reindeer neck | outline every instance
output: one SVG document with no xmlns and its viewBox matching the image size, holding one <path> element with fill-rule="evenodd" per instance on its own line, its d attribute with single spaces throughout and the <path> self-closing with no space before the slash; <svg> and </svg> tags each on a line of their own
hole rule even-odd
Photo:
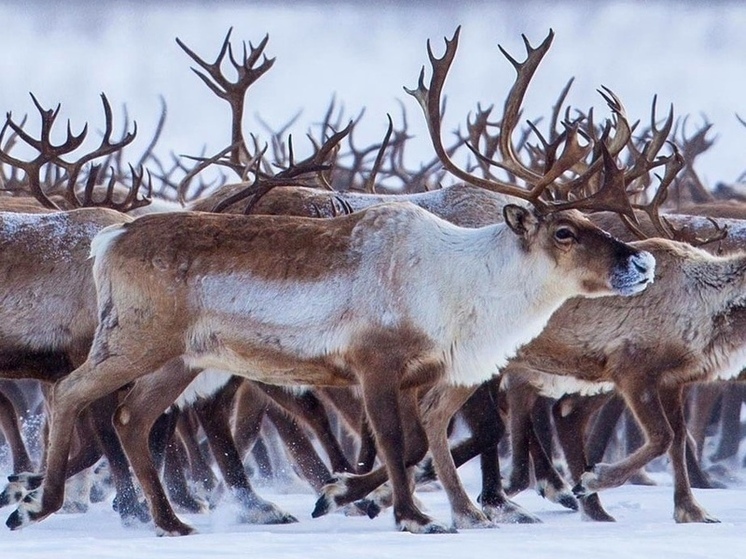
<svg viewBox="0 0 746 559">
<path fill-rule="evenodd" d="M 452 267 L 450 285 L 454 299 L 447 301 L 453 319 L 449 342 L 451 350 L 444 360 L 449 363 L 449 383 L 460 385 L 469 385 L 483 382 L 499 371 L 521 346 L 537 336 L 545 326 L 553 312 L 575 293 L 569 293 L 566 283 L 558 280 L 551 273 L 552 263 L 538 251 L 527 256 L 538 261 L 527 266 L 525 249 L 521 247 L 518 238 L 502 224 L 476 229 L 460 243 L 471 237 L 472 256 Z"/>
<path fill-rule="evenodd" d="M 703 288 L 713 292 L 714 300 L 719 299 L 721 304 L 726 306 L 746 304 L 746 254 L 739 254 L 723 257 L 714 257 L 702 261 L 692 262 L 684 267 L 685 277 L 699 289 Z"/>
</svg>

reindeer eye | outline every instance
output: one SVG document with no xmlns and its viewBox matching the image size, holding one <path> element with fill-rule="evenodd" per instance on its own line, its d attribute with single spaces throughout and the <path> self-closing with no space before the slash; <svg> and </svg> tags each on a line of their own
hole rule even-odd
<svg viewBox="0 0 746 559">
<path fill-rule="evenodd" d="M 572 240 L 578 241 L 572 229 L 565 227 L 560 227 L 555 231 L 554 236 L 557 241 L 565 243 Z"/>
</svg>

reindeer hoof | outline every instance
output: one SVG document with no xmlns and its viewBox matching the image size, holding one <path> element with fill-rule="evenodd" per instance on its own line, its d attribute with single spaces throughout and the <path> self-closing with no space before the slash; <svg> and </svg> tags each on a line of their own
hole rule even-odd
<svg viewBox="0 0 746 559">
<path fill-rule="evenodd" d="M 174 537 L 191 535 L 197 533 L 196 529 L 193 528 L 179 521 L 171 527 L 167 529 L 162 527 L 156 527 L 156 535 L 159 537 Z"/>
<path fill-rule="evenodd" d="M 583 521 L 608 522 L 616 522 L 615 518 L 607 513 L 603 508 L 596 492 L 586 497 L 580 498 L 580 508 Z"/>
<path fill-rule="evenodd" d="M 120 518 L 123 524 L 127 526 L 135 526 L 135 523 L 145 524 L 151 521 L 151 516 L 147 506 L 145 503 L 137 502 L 137 504 L 124 510 L 119 510 Z"/>
<path fill-rule="evenodd" d="M 577 500 L 573 494 L 569 492 L 562 492 L 558 497 L 556 502 L 562 506 L 570 510 L 575 511 L 579 511 L 579 505 Z"/>
<path fill-rule="evenodd" d="M 596 464 L 594 467 L 580 476 L 580 481 L 571 489 L 574 495 L 579 498 L 586 497 L 595 493 L 604 486 L 601 482 L 601 476 L 604 471 L 604 464 Z"/>
<path fill-rule="evenodd" d="M 150 522 L 151 518 L 147 504 L 139 500 L 133 495 L 116 495 L 112 503 L 112 509 L 118 513 L 122 522 L 125 526 L 134 526 L 136 521 L 144 524 Z"/>
<path fill-rule="evenodd" d="M 712 516 L 704 509 L 695 503 L 693 503 L 686 506 L 677 507 L 674 512 L 674 518 L 677 523 L 720 523 L 720 520 Z"/>
<path fill-rule="evenodd" d="M 455 514 L 453 522 L 455 528 L 460 529 L 476 529 L 497 528 L 497 523 L 491 519 L 483 512 L 476 510 L 469 513 Z"/>
<path fill-rule="evenodd" d="M 572 493 L 576 498 L 581 499 L 590 495 L 593 493 L 583 486 L 582 481 L 576 484 L 572 489 Z"/>
<path fill-rule="evenodd" d="M 31 491 L 37 489 L 43 483 L 43 475 L 29 472 L 9 475 L 7 479 L 9 483 L 0 494 L 0 507 L 19 502 Z"/>
<path fill-rule="evenodd" d="M 498 505 L 483 505 L 483 512 L 494 522 L 500 524 L 524 524 L 543 523 L 540 519 L 512 501 L 508 501 Z"/>
<path fill-rule="evenodd" d="M 434 521 L 430 521 L 424 524 L 418 522 L 413 520 L 404 520 L 397 523 L 397 528 L 401 531 L 417 534 L 450 534 L 457 533 L 456 527 L 448 527 Z"/>
<path fill-rule="evenodd" d="M 352 503 L 356 510 L 372 519 L 376 518 L 382 510 L 381 506 L 373 500 L 366 498 L 360 500 Z"/>
<path fill-rule="evenodd" d="M 574 490 L 569 489 L 564 483 L 559 489 L 550 483 L 550 482 L 544 481 L 537 484 L 537 493 L 551 502 L 556 503 L 570 510 L 577 511 L 579 507 L 577 500 L 573 494 Z"/>
<path fill-rule="evenodd" d="M 326 494 L 322 494 L 317 501 L 315 505 L 314 509 L 311 514 L 312 518 L 317 518 L 327 514 L 331 512 L 337 508 L 332 497 Z"/>
<path fill-rule="evenodd" d="M 10 515 L 6 521 L 6 526 L 12 530 L 17 530 L 31 524 L 37 522 L 47 516 L 40 513 L 41 509 L 41 490 L 37 489 L 27 494 L 21 501 L 17 509 Z"/>
<path fill-rule="evenodd" d="M 240 515 L 240 522 L 244 523 L 262 525 L 269 525 L 288 524 L 298 522 L 298 519 L 292 515 L 283 511 L 271 503 L 265 502 L 258 505 L 245 508 Z"/>
<path fill-rule="evenodd" d="M 0 494 L 0 507 L 3 507 L 7 505 L 21 501 L 26 493 L 25 487 L 20 482 L 10 482 L 3 490 Z"/>
<path fill-rule="evenodd" d="M 10 515 L 6 521 L 6 526 L 11 530 L 17 530 L 32 522 L 28 519 L 28 515 L 17 509 Z"/>
<path fill-rule="evenodd" d="M 332 479 L 322 487 L 320 496 L 316 503 L 311 517 L 316 518 L 322 516 L 334 511 L 341 505 L 347 504 L 343 499 L 347 492 L 347 478 L 350 474 L 341 474 Z"/>
</svg>

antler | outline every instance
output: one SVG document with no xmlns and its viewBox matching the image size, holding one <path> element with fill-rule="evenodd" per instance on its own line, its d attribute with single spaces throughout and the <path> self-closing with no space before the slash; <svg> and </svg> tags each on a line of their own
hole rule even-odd
<svg viewBox="0 0 746 559">
<path fill-rule="evenodd" d="M 603 142 L 598 150 L 605 170 L 604 183 L 600 189 L 589 197 L 563 202 L 548 202 L 541 199 L 550 185 L 587 156 L 590 147 L 581 143 L 579 139 L 580 134 L 578 123 L 565 123 L 561 138 L 552 144 L 552 149 L 547 160 L 552 163 L 540 173 L 523 164 L 517 156 L 511 137 L 520 116 L 520 109 L 529 84 L 539 64 L 550 47 L 554 34 L 551 30 L 543 42 L 535 49 L 523 35 L 527 53 L 526 61 L 518 62 L 501 47 L 501 51 L 516 69 L 517 76 L 505 102 L 498 143 L 498 150 L 502 160 L 489 163 L 504 169 L 527 184 L 527 189 L 493 178 L 488 179 L 475 176 L 457 166 L 446 152 L 441 141 L 441 119 L 440 101 L 443 87 L 457 48 L 460 30 L 459 26 L 451 40 L 445 39 L 446 49 L 442 58 L 435 57 L 428 40 L 427 49 L 432 71 L 429 87 L 424 86 L 424 67 L 420 74 L 418 87 L 414 90 L 404 89 L 416 98 L 423 110 L 433 146 L 445 169 L 458 178 L 477 186 L 526 200 L 543 212 L 572 208 L 600 210 L 609 210 L 627 215 L 634 219 L 634 213 L 627 198 L 614 161 Z M 583 180 L 597 171 L 601 164 L 594 162 L 583 176 Z M 471 147 L 477 157 L 482 157 L 476 149 Z M 563 148 L 560 154 L 556 155 L 561 143 Z"/>
<path fill-rule="evenodd" d="M 728 233 L 728 227 L 720 225 L 710 218 L 715 231 L 708 236 L 702 237 L 684 228 L 675 228 L 660 212 L 660 208 L 666 199 L 670 185 L 678 173 L 685 165 L 685 161 L 676 147 L 672 144 L 673 154 L 663 159 L 665 166 L 665 172 L 663 177 L 656 175 L 660 183 L 653 198 L 647 205 L 634 205 L 635 209 L 645 212 L 649 218 L 656 232 L 662 236 L 691 244 L 696 247 L 722 240 Z M 640 238 L 645 238 L 645 234 L 632 223 L 627 220 L 626 216 L 622 216 L 623 222 Z"/>
<path fill-rule="evenodd" d="M 44 207 L 52 209 L 60 209 L 57 205 L 49 199 L 42 187 L 41 174 L 42 169 L 46 164 L 54 161 L 59 157 L 76 149 L 81 145 L 87 132 L 87 124 L 79 135 L 73 135 L 68 121 L 66 141 L 58 145 L 52 144 L 50 136 L 52 127 L 60 109 L 60 104 L 53 110 L 47 110 L 43 109 L 34 95 L 30 94 L 34 104 L 41 115 L 41 130 L 39 139 L 33 138 L 23 130 L 22 126 L 14 123 L 10 111 L 6 115 L 6 121 L 0 133 L 0 142 L 4 136 L 5 131 L 9 128 L 22 140 L 39 152 L 38 156 L 31 161 L 22 161 L 11 156 L 6 152 L 0 152 L 0 160 L 4 163 L 23 170 L 26 174 L 30 192 Z"/>
<path fill-rule="evenodd" d="M 245 199 L 251 198 L 243 213 L 249 213 L 259 200 L 263 196 L 273 188 L 277 186 L 306 186 L 300 179 L 305 175 L 312 174 L 320 181 L 326 180 L 323 174 L 331 169 L 332 165 L 328 161 L 333 160 L 340 142 L 350 133 L 354 124 L 351 120 L 348 125 L 342 130 L 333 134 L 320 146 L 316 148 L 313 154 L 302 161 L 296 162 L 291 137 L 288 142 L 288 161 L 287 166 L 274 175 L 270 175 L 260 170 L 261 158 L 257 158 L 253 170 L 254 180 L 237 192 L 218 203 L 212 211 L 221 212 L 232 205 Z"/>
<path fill-rule="evenodd" d="M 686 132 L 688 117 L 684 117 L 680 124 L 681 135 L 680 144 L 685 163 L 683 175 L 674 187 L 675 191 L 680 194 L 684 187 L 686 187 L 693 202 L 712 202 L 716 197 L 705 187 L 694 168 L 695 159 L 709 149 L 718 137 L 707 138 L 713 126 L 705 117 L 702 127 L 688 137 Z"/>
<path fill-rule="evenodd" d="M 34 138 L 23 130 L 23 126 L 13 122 L 11 113 L 7 113 L 5 124 L 0 132 L 0 144 L 7 128 L 11 129 L 19 138 L 40 153 L 32 161 L 24 161 L 11 156 L 4 150 L 0 150 L 0 160 L 4 163 L 23 170 L 26 174 L 29 192 L 45 207 L 52 209 L 62 209 L 50 199 L 43 187 L 42 170 L 46 167 L 47 177 L 52 177 L 52 189 L 64 181 L 65 185 L 63 196 L 74 209 L 92 203 L 90 196 L 80 201 L 76 192 L 79 174 L 84 165 L 100 157 L 104 157 L 122 149 L 134 140 L 138 126 L 134 123 L 132 132 L 125 132 L 119 141 L 112 141 L 112 112 L 107 97 L 102 93 L 101 97 L 105 115 L 105 129 L 99 146 L 74 161 L 68 161 L 63 158 L 80 147 L 86 138 L 88 127 L 87 123 L 79 134 L 73 134 L 68 120 L 66 139 L 62 144 L 54 145 L 51 140 L 51 131 L 60 109 L 59 103 L 54 110 L 44 110 L 35 96 L 30 95 L 41 117 L 41 130 L 39 139 Z M 137 195 L 142 181 L 142 171 L 139 175 L 133 171 L 133 186 L 127 197 L 128 203 L 127 209 L 149 203 L 149 198 L 138 199 Z M 97 180 L 99 168 L 89 174 L 88 182 Z"/>
<path fill-rule="evenodd" d="M 19 177 L 19 173 L 20 169 L 18 167 L 9 165 L 10 169 L 9 175 L 5 176 L 5 169 L 0 169 L 0 190 L 11 192 L 16 191 L 20 189 L 21 181 Z M 2 154 L 7 153 L 11 150 L 18 140 L 18 136 L 16 132 L 12 131 L 4 145 L 0 146 L 0 161 L 4 161 L 2 158 Z M 19 125 L 22 129 L 25 124 L 28 116 L 26 114 Z M 0 138 L 4 132 L 4 131 L 0 134 Z"/>
<path fill-rule="evenodd" d="M 84 165 L 97 158 L 109 155 L 123 148 L 134 140 L 137 132 L 137 124 L 133 122 L 133 131 L 124 133 L 120 141 L 112 141 L 111 137 L 113 129 L 112 124 L 112 112 L 111 107 L 106 96 L 102 92 L 101 97 L 105 115 L 105 129 L 99 147 L 74 161 L 69 162 L 64 160 L 59 155 L 53 163 L 67 171 L 67 187 L 64 196 L 73 207 L 82 207 L 85 203 L 78 199 L 75 189 L 79 174 Z M 139 188 L 142 176 L 139 180 L 133 180 L 133 186 L 135 197 Z M 83 132 L 83 138 L 87 130 L 87 125 Z M 135 179 L 135 174 L 133 169 L 133 179 Z M 92 171 L 92 175 L 98 175 Z"/>
<path fill-rule="evenodd" d="M 121 191 L 115 187 L 120 184 L 118 174 L 112 169 L 106 186 L 104 197 L 97 201 L 94 196 L 94 190 L 99 181 L 100 172 L 102 167 L 98 165 L 92 165 L 85 186 L 82 199 L 79 207 L 90 207 L 94 206 L 111 208 L 123 212 L 127 212 L 137 208 L 143 207 L 151 203 L 153 190 L 151 174 L 142 167 L 137 170 L 131 165 L 129 165 L 130 174 L 132 178 L 132 185 L 127 189 L 125 197 L 118 202 L 116 194 Z M 148 176 L 147 185 L 147 195 L 139 196 L 146 171 Z"/>
<path fill-rule="evenodd" d="M 268 33 L 255 48 L 250 42 L 248 51 L 246 42 L 242 42 L 243 48 L 243 55 L 240 63 L 234 56 L 233 49 L 230 43 L 231 27 L 226 35 L 219 53 L 213 63 L 208 63 L 185 45 L 180 39 L 176 38 L 177 43 L 197 64 L 204 72 L 192 67 L 194 72 L 207 86 L 215 94 L 229 103 L 232 116 L 232 129 L 231 144 L 236 147 L 232 150 L 230 159 L 233 164 L 240 164 L 243 158 L 249 154 L 243 137 L 242 126 L 245 96 L 248 89 L 252 84 L 271 68 L 276 60 L 263 54 L 269 38 Z M 237 78 L 235 82 L 230 81 L 222 71 L 222 66 L 226 53 L 237 74 Z M 261 64 L 257 65 L 259 58 L 263 56 Z"/>
</svg>

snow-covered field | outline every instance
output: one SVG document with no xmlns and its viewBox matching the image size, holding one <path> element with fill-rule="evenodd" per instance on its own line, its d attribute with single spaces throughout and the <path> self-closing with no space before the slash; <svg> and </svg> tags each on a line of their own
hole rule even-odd
<svg viewBox="0 0 746 559">
<path fill-rule="evenodd" d="M 316 497 L 299 487 L 286 494 L 263 488 L 260 492 L 299 518 L 299 523 L 282 526 L 248 526 L 235 523 L 235 513 L 228 503 L 206 515 L 182 515 L 201 533 L 183 538 L 157 538 L 152 527 L 124 528 L 106 503 L 96 504 L 87 514 L 58 514 L 20 532 L 0 531 L 0 548 L 7 559 L 178 559 L 217 558 L 327 559 L 334 557 L 393 559 L 409 558 L 448 559 L 469 559 L 483 555 L 507 558 L 598 559 L 663 558 L 674 557 L 678 559 L 743 557 L 746 526 L 746 485 L 738 484 L 730 489 L 695 490 L 696 497 L 705 508 L 721 520 L 720 524 L 677 525 L 672 519 L 672 488 L 667 473 L 658 473 L 653 475 L 660 485 L 655 487 L 625 486 L 602 494 L 602 500 L 617 522 L 612 524 L 583 522 L 579 515 L 542 499 L 531 490 L 520 494 L 516 501 L 541 518 L 544 523 L 529 525 L 503 525 L 489 530 L 462 530 L 459 534 L 439 535 L 415 535 L 396 532 L 390 511 L 373 520 L 363 517 L 346 517 L 339 513 L 316 519 L 309 518 Z M 418 492 L 429 513 L 444 522 L 450 516 L 444 491 Z M 461 468 L 471 496 L 478 494 L 478 461 L 474 461 Z"/>
<path fill-rule="evenodd" d="M 218 151 L 228 143 L 228 111 L 189 70 L 190 62 L 173 40 L 178 36 L 207 60 L 215 56 L 227 28 L 234 26 L 233 39 L 257 42 L 269 32 L 268 55 L 278 57 L 274 68 L 250 90 L 245 129 L 264 133 L 252 116 L 256 113 L 277 129 L 303 108 L 294 132 L 300 136 L 322 116 L 334 93 L 350 117 L 367 108 L 358 138 L 361 146 L 383 136 L 387 111 L 400 120 L 399 98 L 407 106 L 411 133 L 423 135 L 422 119 L 414 101 L 403 95 L 402 86 L 413 87 L 426 56 L 425 41 L 431 38 L 437 54 L 442 53 L 442 38 L 463 24 L 461 47 L 445 90 L 449 100 L 445 129 L 455 129 L 479 101 L 500 107 L 514 74 L 495 46 L 499 43 L 522 58 L 521 32 L 537 44 L 552 27 L 557 36 L 530 89 L 525 116 L 546 115 L 565 81 L 577 76 L 569 101 L 582 109 L 594 104 L 599 114 L 608 114 L 595 88 L 606 84 L 622 98 L 632 119 L 647 119 L 653 94 L 658 94 L 661 112 L 672 102 L 678 115 L 690 114 L 692 129 L 708 117 L 720 138 L 699 165 L 709 183 L 735 180 L 746 168 L 743 148 L 746 132 L 734 115 L 746 116 L 746 33 L 746 6 L 739 2 L 505 2 L 360 2 L 315 4 L 311 2 L 40 2 L 1 3 L 3 55 L 0 59 L 0 108 L 15 115 L 31 114 L 30 131 L 38 121 L 27 92 L 34 92 L 46 108 L 62 102 L 60 134 L 68 117 L 76 132 L 87 120 L 95 131 L 104 124 L 98 94 L 105 91 L 115 108 L 115 122 L 121 124 L 122 103 L 139 123 L 139 146 L 145 146 L 160 111 L 158 95 L 164 96 L 170 111 L 159 153 L 193 154 Z M 417 536 L 395 533 L 390 512 L 375 520 L 334 515 L 311 520 L 314 497 L 310 492 L 263 492 L 301 520 L 290 526 L 238 526 L 228 505 L 206 516 L 187 516 L 201 534 L 179 539 L 158 539 L 151 528 L 125 529 L 107 504 L 96 505 L 86 514 L 59 514 L 18 533 L 0 530 L 0 556 L 8 559 L 54 558 L 58 559 L 236 557 L 278 558 L 385 557 L 471 558 L 483 554 L 512 558 L 742 557 L 746 549 L 746 486 L 736 480 L 729 489 L 694 491 L 702 504 L 723 522 L 717 525 L 675 525 L 669 476 L 661 472 L 658 487 L 624 487 L 606 492 L 602 498 L 617 524 L 591 524 L 527 491 L 516 500 L 545 521 L 540 525 L 518 525 L 439 536 Z M 449 517 L 444 493 L 437 491 L 420 494 L 429 512 L 443 521 Z M 462 468 L 472 497 L 478 493 L 477 464 Z M 427 142 L 421 137 L 417 153 L 423 161 L 433 157 Z"/>
</svg>

